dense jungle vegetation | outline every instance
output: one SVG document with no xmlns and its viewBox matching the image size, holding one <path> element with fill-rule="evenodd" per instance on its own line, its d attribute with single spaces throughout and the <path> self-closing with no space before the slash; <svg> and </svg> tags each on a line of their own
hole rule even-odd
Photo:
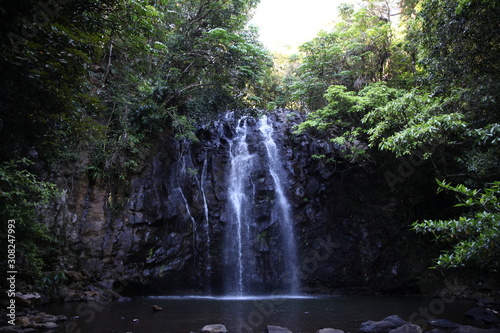
<svg viewBox="0 0 500 333">
<path fill-rule="evenodd" d="M 340 7 L 340 17 L 332 30 L 320 32 L 314 39 L 302 45 L 298 54 L 289 57 L 270 53 L 258 40 L 258 31 L 247 24 L 258 0 L 21 0 L 4 2 L 0 6 L 1 53 L 0 60 L 0 149 L 1 233 L 6 234 L 8 218 L 17 220 L 18 253 L 25 253 L 17 269 L 42 279 L 43 272 L 57 270 L 57 244 L 40 221 L 40 209 L 63 193 L 51 181 L 52 176 L 68 165 L 84 165 L 90 179 L 103 179 L 110 182 L 126 181 L 159 137 L 172 134 L 193 141 L 195 128 L 227 109 L 244 108 L 288 108 L 307 113 L 307 120 L 296 129 L 297 133 L 307 132 L 314 137 L 329 138 L 345 149 L 343 159 L 326 154 L 318 157 L 332 163 L 356 163 L 382 171 L 392 192 L 410 202 L 422 201 L 422 187 L 455 195 L 457 207 L 443 207 L 442 216 L 429 216 L 429 220 L 415 222 L 411 227 L 417 232 L 434 234 L 444 252 L 436 262 L 438 266 L 479 268 L 498 274 L 500 264 L 500 2 L 493 0 L 404 0 L 398 2 L 366 0 L 359 9 L 347 4 Z"/>
</svg>

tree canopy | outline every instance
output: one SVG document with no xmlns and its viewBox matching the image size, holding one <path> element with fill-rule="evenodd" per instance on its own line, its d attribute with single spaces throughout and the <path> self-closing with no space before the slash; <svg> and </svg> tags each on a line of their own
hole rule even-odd
<svg viewBox="0 0 500 333">
<path fill-rule="evenodd" d="M 416 231 L 452 234 L 465 232 L 468 236 L 458 243 L 454 253 L 440 257 L 438 264 L 449 267 L 467 264 L 489 263 L 491 269 L 497 269 L 491 263 L 497 256 L 492 249 L 498 241 L 498 218 L 491 214 L 500 207 L 496 198 L 500 169 L 498 97 L 500 80 L 500 5 L 497 1 L 423 0 L 402 2 L 395 8 L 399 15 L 399 27 L 391 21 L 393 11 L 387 2 L 365 1 L 363 7 L 357 10 L 347 5 L 340 6 L 341 19 L 331 31 L 321 31 L 315 39 L 301 46 L 301 62 L 293 73 L 282 77 L 282 82 L 294 82 L 286 88 L 277 89 L 277 96 L 288 96 L 285 105 L 299 105 L 307 115 L 307 120 L 296 128 L 297 133 L 308 132 L 312 135 L 326 136 L 344 148 L 344 155 L 351 161 L 369 161 L 382 168 L 393 169 L 402 164 L 401 159 L 417 156 L 422 162 L 427 181 L 433 177 L 447 180 L 439 184 L 450 192 L 459 192 L 469 197 L 465 203 L 472 205 L 489 197 L 487 210 L 455 218 L 450 210 L 450 220 L 428 220 L 414 225 Z M 388 186 L 410 198 L 419 191 L 417 175 L 402 177 L 386 172 Z M 478 228 L 475 232 L 470 231 L 472 224 Z M 477 261 L 468 260 L 477 255 Z M 289 91 L 286 95 L 279 91 Z"/>
<path fill-rule="evenodd" d="M 124 181 L 129 174 L 136 172 L 139 163 L 155 140 L 166 133 L 191 138 L 194 124 L 207 120 L 228 108 L 250 106 L 256 83 L 271 64 L 270 56 L 259 42 L 257 30 L 247 26 L 251 11 L 257 4 L 257 0 L 73 0 L 50 0 L 46 1 L 9 1 L 0 5 L 0 73 L 0 171 L 2 220 L 17 219 L 25 240 L 20 245 L 32 263 L 19 268 L 23 273 L 58 269 L 57 264 L 44 260 L 51 256 L 42 251 L 43 244 L 57 247 L 42 224 L 39 211 L 56 192 L 53 184 L 47 182 L 53 174 L 70 165 L 82 165 L 90 180 L 110 183 Z"/>
<path fill-rule="evenodd" d="M 423 172 L 406 176 L 389 174 L 388 185 L 396 195 L 408 195 L 411 201 L 423 180 L 427 185 L 439 179 L 438 188 L 460 195 L 461 210 L 446 209 L 443 217 L 428 216 L 413 224 L 413 230 L 431 233 L 448 241 L 447 251 L 437 262 L 447 267 L 465 264 L 498 269 L 492 262 L 498 259 L 498 181 L 500 173 L 500 2 L 495 0 L 406 0 L 398 2 L 367 0 L 358 8 L 345 4 L 339 7 L 340 16 L 332 29 L 320 33 L 289 58 L 270 54 L 258 40 L 258 31 L 247 24 L 258 0 L 61 0 L 23 1 L 0 4 L 0 73 L 0 155 L 1 211 L 8 215 L 17 210 L 25 233 L 34 235 L 22 245 L 33 258 L 40 258 L 43 250 L 36 246 L 35 240 L 51 246 L 55 244 L 41 225 L 37 210 L 58 193 L 47 179 L 64 166 L 81 160 L 90 182 L 120 182 L 139 169 L 139 163 L 160 136 L 169 135 L 194 140 L 193 127 L 230 108 L 259 107 L 290 107 L 306 113 L 307 120 L 296 128 L 297 133 L 309 132 L 312 137 L 328 138 L 342 148 L 342 160 L 327 161 L 374 165 L 375 170 L 394 170 L 403 159 L 418 156 Z M 35 267 L 25 269 L 50 269 L 45 263 L 34 260 Z"/>
</svg>

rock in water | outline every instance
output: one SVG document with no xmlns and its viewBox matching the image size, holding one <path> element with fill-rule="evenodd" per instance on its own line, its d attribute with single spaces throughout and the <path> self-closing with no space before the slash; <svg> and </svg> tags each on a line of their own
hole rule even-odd
<svg viewBox="0 0 500 333">
<path fill-rule="evenodd" d="M 41 323 L 33 323 L 30 325 L 28 326 L 31 328 L 35 328 L 41 330 L 48 330 L 55 329 L 59 327 L 60 326 L 53 322 L 45 322 Z"/>
<path fill-rule="evenodd" d="M 26 316 L 20 316 L 22 317 L 18 317 L 16 321 L 17 324 L 22 327 L 27 327 L 31 323 L 28 317 Z"/>
<path fill-rule="evenodd" d="M 152 308 L 154 312 L 162 311 L 164 309 L 160 307 L 161 306 L 156 305 L 152 305 Z"/>
<path fill-rule="evenodd" d="M 393 315 L 383 319 L 383 321 L 386 321 L 391 323 L 396 327 L 400 327 L 406 324 L 408 324 L 408 322 L 407 322 L 397 315 Z"/>
<path fill-rule="evenodd" d="M 267 333 L 292 333 L 291 331 L 286 328 L 278 326 L 267 325 Z"/>
<path fill-rule="evenodd" d="M 453 322 L 446 319 L 434 319 L 432 320 L 428 320 L 428 323 L 434 328 L 436 328 L 442 330 L 449 330 L 457 328 L 461 325 L 458 324 Z"/>
<path fill-rule="evenodd" d="M 17 325 L 13 326 L 6 326 L 0 327 L 0 332 L 3 333 L 20 333 L 24 332 L 23 328 Z"/>
<path fill-rule="evenodd" d="M 490 310 L 492 309 L 476 307 L 469 310 L 465 313 L 467 315 L 474 318 L 475 320 L 483 323 L 494 324 L 498 324 L 500 323 L 500 319 L 495 312 L 496 311 Z"/>
<path fill-rule="evenodd" d="M 201 332 L 204 333 L 227 333 L 227 329 L 226 329 L 225 325 L 219 324 L 210 324 L 212 325 L 207 325 L 202 328 Z"/>
<path fill-rule="evenodd" d="M 67 317 L 63 315 L 57 315 L 56 318 L 56 322 L 58 322 L 67 321 Z"/>
<path fill-rule="evenodd" d="M 344 331 L 336 329 L 330 328 L 323 328 L 325 329 L 321 329 L 316 332 L 317 333 L 344 333 Z"/>
<path fill-rule="evenodd" d="M 420 326 L 413 324 L 406 324 L 402 326 L 394 329 L 389 332 L 390 333 L 422 333 L 422 329 Z"/>
<path fill-rule="evenodd" d="M 469 326 L 460 326 L 454 330 L 453 329 L 453 333 L 500 333 L 500 329 L 490 328 L 492 329 L 485 329 Z"/>
<path fill-rule="evenodd" d="M 362 326 L 359 330 L 359 332 L 364 333 L 386 333 L 396 328 L 398 328 L 408 323 L 398 316 L 394 315 L 385 318 L 381 321 L 372 321 L 362 322 Z"/>
</svg>

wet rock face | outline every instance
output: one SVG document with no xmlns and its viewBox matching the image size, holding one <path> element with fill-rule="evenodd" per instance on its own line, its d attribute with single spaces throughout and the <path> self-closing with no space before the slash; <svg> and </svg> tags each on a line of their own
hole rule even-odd
<svg viewBox="0 0 500 333">
<path fill-rule="evenodd" d="M 89 181 L 84 175 L 75 175 L 72 187 L 51 214 L 47 214 L 47 223 L 66 245 L 64 262 L 68 270 L 85 272 L 120 289 L 129 289 L 137 285 L 150 286 L 157 293 L 186 289 L 216 292 L 223 290 L 224 272 L 222 257 L 225 230 L 230 222 L 226 214 L 228 195 L 227 178 L 230 166 L 229 146 L 235 134 L 236 119 L 222 119 L 198 130 L 199 143 L 186 143 L 167 138 L 145 164 L 140 173 L 127 180 L 126 186 Z M 387 236 L 399 229 L 397 213 L 385 200 L 380 188 L 386 188 L 382 175 L 372 174 L 361 167 L 344 162 L 340 156 L 341 147 L 326 140 L 293 134 L 293 126 L 303 120 L 302 116 L 288 110 L 269 117 L 273 121 L 274 139 L 279 146 L 283 165 L 288 173 L 287 195 L 293 207 L 292 212 L 299 252 L 301 286 L 307 289 L 358 287 L 382 287 L 400 284 L 405 280 L 405 267 L 394 247 L 395 241 Z M 255 238 L 250 241 L 258 268 L 255 284 L 262 285 L 270 291 L 284 278 L 280 268 L 280 257 L 275 250 L 280 243 L 275 221 L 270 218 L 270 207 L 275 199 L 272 179 L 257 167 L 251 175 L 255 196 Z M 266 155 L 254 118 L 247 123 L 255 128 L 247 136 L 248 150 L 258 156 Z M 336 161 L 329 164 L 312 156 L 324 155 Z"/>
</svg>

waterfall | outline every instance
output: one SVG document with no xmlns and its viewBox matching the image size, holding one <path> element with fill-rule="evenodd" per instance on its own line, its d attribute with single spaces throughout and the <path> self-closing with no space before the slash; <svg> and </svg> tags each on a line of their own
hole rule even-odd
<svg viewBox="0 0 500 333">
<path fill-rule="evenodd" d="M 257 122 L 252 118 L 242 118 L 236 124 L 234 136 L 228 140 L 230 165 L 227 184 L 228 184 L 224 239 L 224 268 L 226 295 L 247 295 L 273 289 L 284 294 L 298 294 L 300 289 L 299 284 L 297 249 L 290 205 L 286 195 L 285 185 L 287 180 L 278 149 L 272 135 L 273 131 L 266 116 Z"/>
<path fill-rule="evenodd" d="M 178 203 L 174 209 L 180 208 L 185 228 L 189 224 L 191 231 L 192 250 L 190 256 L 193 267 L 193 281 L 207 291 L 220 290 L 227 296 L 263 295 L 270 292 L 291 295 L 296 295 L 300 292 L 297 250 L 292 207 L 287 197 L 288 181 L 277 141 L 282 133 L 274 132 L 266 116 L 260 119 L 249 117 L 238 118 L 232 114 L 228 114 L 203 134 L 210 141 L 197 147 L 179 141 L 180 154 L 175 177 L 171 178 Z"/>
<path fill-rule="evenodd" d="M 231 164 L 228 183 L 229 184 L 228 193 L 229 204 L 228 211 L 230 218 L 226 233 L 225 246 L 225 264 L 227 276 L 226 283 L 226 293 L 236 295 L 243 295 L 247 290 L 247 285 L 246 281 L 248 276 L 254 273 L 254 264 L 247 262 L 251 260 L 251 255 L 249 247 L 250 241 L 250 224 L 252 221 L 252 204 L 251 199 L 253 190 L 251 184 L 250 175 L 254 158 L 254 155 L 249 153 L 246 141 L 247 133 L 247 123 L 245 119 L 239 119 L 236 131 L 236 136 L 229 144 L 229 152 Z"/>
<path fill-rule="evenodd" d="M 211 246 L 210 229 L 209 218 L 209 210 L 206 196 L 204 183 L 205 183 L 207 171 L 207 162 L 208 158 L 206 157 L 204 160 L 201 176 L 200 183 L 200 189 L 202 194 L 204 210 L 205 218 L 205 226 L 206 248 L 206 269 L 208 280 L 210 280 L 212 271 L 211 260 L 210 250 Z M 206 156 L 206 151 L 204 155 Z"/>
<path fill-rule="evenodd" d="M 189 204 L 182 190 L 179 186 L 178 190 L 180 193 L 184 203 L 186 211 L 191 221 L 192 226 L 193 240 L 193 250 L 194 258 L 197 259 L 198 257 L 197 237 L 198 238 L 197 224 L 191 213 L 189 206 Z"/>
<path fill-rule="evenodd" d="M 192 238 L 193 254 L 194 258 L 193 265 L 195 266 L 198 259 L 198 232 L 197 223 L 192 214 L 189 205 L 189 203 L 183 192 L 182 185 L 186 180 L 188 173 L 187 163 L 185 153 L 185 147 L 186 143 L 183 141 L 181 141 L 178 147 L 180 154 L 179 164 L 177 170 L 177 177 L 176 179 L 178 187 L 177 189 L 181 196 L 187 214 L 191 222 L 192 230 Z"/>
<path fill-rule="evenodd" d="M 193 269 L 196 281 L 204 283 L 206 280 L 208 289 L 210 289 L 209 281 L 211 280 L 211 274 L 210 241 L 208 219 L 209 213 L 204 184 L 206 172 L 206 160 L 205 160 L 200 178 L 198 179 L 197 174 L 199 174 L 196 169 L 190 156 L 184 153 L 192 148 L 185 142 L 180 142 L 180 155 L 176 179 L 177 185 L 177 189 L 185 209 L 185 212 L 190 222 L 192 233 Z M 194 216 L 191 210 L 190 203 L 184 192 L 183 187 L 193 180 L 195 180 L 199 191 L 193 196 L 193 204 L 195 208 L 200 194 L 203 201 L 204 211 L 204 220 L 205 224 L 200 223 L 201 221 L 200 217 Z"/>
<path fill-rule="evenodd" d="M 287 179 L 279 154 L 278 148 L 272 136 L 273 129 L 268 123 L 267 117 L 263 116 L 259 122 L 259 128 L 262 133 L 267 153 L 269 172 L 272 177 L 275 189 L 276 199 L 275 207 L 273 211 L 277 216 L 283 249 L 283 266 L 285 274 L 283 278 L 288 292 L 294 294 L 299 292 L 298 264 L 297 251 L 293 222 L 291 216 L 291 207 L 284 190 L 283 185 Z"/>
</svg>

